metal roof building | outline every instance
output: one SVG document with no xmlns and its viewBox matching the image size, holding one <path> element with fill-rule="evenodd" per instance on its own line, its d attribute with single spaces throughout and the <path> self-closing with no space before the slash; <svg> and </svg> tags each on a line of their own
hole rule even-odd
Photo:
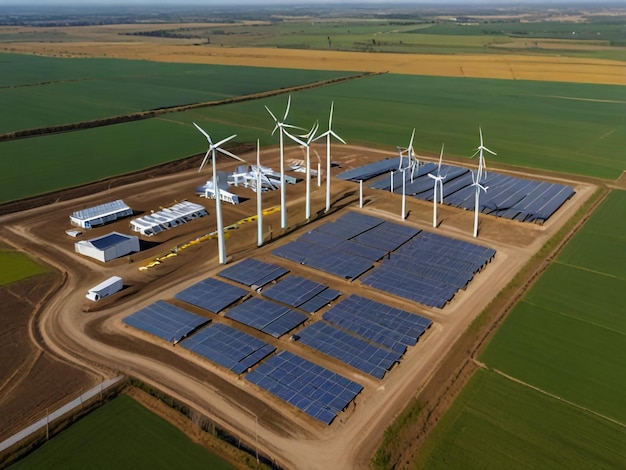
<svg viewBox="0 0 626 470">
<path fill-rule="evenodd" d="M 205 208 L 201 205 L 187 201 L 183 201 L 171 207 L 131 220 L 130 224 L 133 231 L 138 232 L 146 236 L 151 236 L 157 234 L 162 231 L 172 228 L 208 214 Z"/>
<path fill-rule="evenodd" d="M 100 205 L 77 211 L 70 215 L 70 220 L 73 225 L 88 229 L 97 226 L 103 225 L 123 217 L 129 216 L 133 214 L 133 210 L 120 199 Z"/>
<path fill-rule="evenodd" d="M 140 252 L 139 240 L 137 236 L 132 236 L 121 234 L 117 232 L 112 232 L 106 235 L 89 240 L 79 241 L 75 243 L 75 251 L 83 255 L 91 257 L 100 261 L 105 262 L 124 256 L 132 252 Z"/>
</svg>

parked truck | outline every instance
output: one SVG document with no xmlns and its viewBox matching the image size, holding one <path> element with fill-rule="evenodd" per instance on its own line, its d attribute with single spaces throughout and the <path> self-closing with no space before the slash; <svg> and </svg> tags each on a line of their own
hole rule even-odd
<svg viewBox="0 0 626 470">
<path fill-rule="evenodd" d="M 121 277 L 117 276 L 113 276 L 108 279 L 94 287 L 89 290 L 86 296 L 86 298 L 92 301 L 96 302 L 103 298 L 113 294 L 119 291 L 123 288 L 123 281 Z"/>
</svg>

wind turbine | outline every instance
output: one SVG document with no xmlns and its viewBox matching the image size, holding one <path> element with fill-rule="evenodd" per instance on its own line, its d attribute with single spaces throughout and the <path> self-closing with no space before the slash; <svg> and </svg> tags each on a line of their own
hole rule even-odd
<svg viewBox="0 0 626 470">
<path fill-rule="evenodd" d="M 477 182 L 482 180 L 483 172 L 485 177 L 487 175 L 486 170 L 486 164 L 485 164 L 483 151 L 487 151 L 487 152 L 492 154 L 492 155 L 496 156 L 497 154 L 484 146 L 483 139 L 482 130 L 479 125 L 480 144 L 476 151 L 471 158 L 475 158 L 478 154 L 479 158 L 478 175 Z"/>
<path fill-rule="evenodd" d="M 308 221 L 310 218 L 310 203 L 311 183 L 310 146 L 311 142 L 313 141 L 318 128 L 319 128 L 319 123 L 315 122 L 310 131 L 307 134 L 299 136 L 306 140 L 304 141 L 285 131 L 285 134 L 295 142 L 306 148 L 306 195 L 305 197 L 306 201 L 305 216 Z"/>
<path fill-rule="evenodd" d="M 443 203 L 443 186 L 442 182 L 446 177 L 447 175 L 442 176 L 440 172 L 441 170 L 442 159 L 444 148 L 444 143 L 442 145 L 439 162 L 436 175 L 429 173 L 428 176 L 434 180 L 433 201 L 433 227 L 436 228 L 437 226 L 437 188 L 439 184 L 439 193 L 440 203 Z"/>
<path fill-rule="evenodd" d="M 331 164 L 331 137 L 334 137 L 344 144 L 347 144 L 343 139 L 332 130 L 332 119 L 334 107 L 334 100 L 331 104 L 329 120 L 328 130 L 320 135 L 315 140 L 326 137 L 327 150 L 326 167 L 326 203 L 325 212 L 328 212 L 330 208 L 330 186 Z"/>
<path fill-rule="evenodd" d="M 275 122 L 275 126 L 272 132 L 272 136 L 279 129 L 280 151 L 280 174 L 281 208 L 281 228 L 286 228 L 287 222 L 285 186 L 284 159 L 284 133 L 286 133 L 285 127 L 286 128 L 302 129 L 292 125 L 286 124 L 286 120 L 290 109 L 291 96 L 289 95 L 287 106 L 282 121 L 279 121 L 266 105 L 265 108 L 271 116 Z"/>
<path fill-rule="evenodd" d="M 399 147 L 398 148 L 400 155 L 400 161 L 399 170 L 407 169 L 411 170 L 410 178 L 413 183 L 414 173 L 415 169 L 417 168 L 419 174 L 419 160 L 413 148 L 413 144 L 415 132 L 416 129 L 414 127 L 409 144 L 409 145 L 405 150 Z M 403 155 L 404 151 L 406 151 L 407 165 L 404 169 L 402 163 Z"/>
<path fill-rule="evenodd" d="M 214 144 L 209 134 L 194 122 L 194 126 L 208 139 L 209 146 L 198 172 L 200 172 L 206 163 L 211 153 L 213 176 L 213 188 L 215 200 L 217 223 L 218 245 L 218 258 L 220 264 L 225 264 L 226 260 L 226 252 L 225 245 L 223 224 L 221 206 L 221 191 L 218 186 L 218 182 L 216 166 L 216 157 L 218 152 L 235 159 L 247 163 L 243 159 L 222 148 L 222 145 L 236 137 L 236 134 L 226 138 Z"/>
<path fill-rule="evenodd" d="M 480 190 L 487 192 L 488 186 L 482 186 L 479 180 L 480 174 L 476 175 L 472 171 L 472 178 L 473 182 L 472 185 L 475 186 L 475 207 L 474 226 L 473 237 L 477 237 L 478 231 L 478 224 L 479 202 L 479 198 Z"/>
</svg>

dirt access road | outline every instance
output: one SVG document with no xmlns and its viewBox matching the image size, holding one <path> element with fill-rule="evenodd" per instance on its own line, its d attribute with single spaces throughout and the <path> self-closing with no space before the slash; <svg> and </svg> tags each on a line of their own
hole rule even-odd
<svg viewBox="0 0 626 470">
<path fill-rule="evenodd" d="M 256 223 L 243 224 L 228 238 L 227 247 L 231 262 L 250 256 L 286 266 L 293 272 L 330 285 L 346 295 L 354 292 L 432 318 L 435 324 L 427 334 L 381 382 L 285 338 L 274 340 L 238 324 L 240 329 L 301 355 L 365 386 L 361 395 L 329 426 L 325 426 L 237 376 L 183 350 L 123 325 L 122 318 L 160 298 L 172 301 L 174 293 L 220 270 L 216 260 L 216 241 L 201 243 L 145 272 L 137 268 L 176 245 L 215 229 L 212 204 L 193 195 L 193 188 L 207 179 L 190 170 L 31 210 L 4 216 L 0 219 L 12 242 L 66 273 L 67 281 L 43 308 L 39 323 L 35 327 L 52 353 L 99 373 L 136 375 L 202 411 L 254 447 L 257 429 L 259 450 L 285 468 L 366 468 L 387 426 L 426 383 L 449 348 L 496 293 L 593 192 L 594 185 L 568 181 L 578 193 L 544 226 L 513 222 L 482 215 L 479 240 L 471 238 L 473 213 L 441 206 L 438 233 L 487 245 L 497 250 L 496 258 L 444 310 L 430 309 L 368 289 L 358 283 L 341 280 L 271 256 L 271 250 L 319 224 L 358 207 L 358 185 L 332 178 L 332 212 L 323 217 L 325 188 L 312 184 L 313 220 L 304 224 L 304 182 L 287 187 L 289 228 L 281 232 L 278 212 L 265 217 L 264 233 L 269 244 L 256 250 Z M 71 211 L 122 197 L 135 211 L 146 212 L 185 198 L 203 202 L 212 214 L 150 239 L 141 253 L 105 265 L 80 257 L 72 251 L 74 240 L 64 234 Z M 366 188 L 364 212 L 400 223 L 400 196 Z M 88 288 L 113 274 L 122 275 L 128 288 L 95 307 L 83 298 Z M 332 158 L 346 169 L 393 154 L 354 146 L 336 146 Z M 432 204 L 408 198 L 409 216 L 404 223 L 432 231 Z M 223 205 L 226 225 L 255 213 L 254 193 L 238 188 L 249 199 L 238 206 Z M 116 230 L 128 233 L 128 219 L 89 232 L 89 237 Z M 275 147 L 262 150 L 263 163 L 278 169 L 278 152 Z M 264 208 L 279 204 L 279 190 L 264 195 Z M 302 159 L 302 151 L 290 148 L 287 158 Z M 202 313 L 216 322 L 233 323 L 222 316 Z M 255 155 L 240 155 L 250 161 Z M 309 321 L 317 321 L 320 311 Z"/>
</svg>

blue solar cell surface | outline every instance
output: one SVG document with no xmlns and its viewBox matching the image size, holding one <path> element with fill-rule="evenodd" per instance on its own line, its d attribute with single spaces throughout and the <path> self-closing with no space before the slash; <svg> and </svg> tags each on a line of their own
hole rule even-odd
<svg viewBox="0 0 626 470">
<path fill-rule="evenodd" d="M 571 186 L 554 183 L 523 179 L 489 171 L 482 182 L 484 186 L 488 186 L 488 191 L 480 195 L 480 211 L 492 215 L 527 222 L 544 222 L 576 193 Z M 475 190 L 472 186 L 472 177 L 469 169 L 442 164 L 441 174 L 447 176 L 443 181 L 443 191 L 444 203 L 469 210 L 474 210 Z M 420 199 L 432 201 L 434 181 L 427 174 L 437 172 L 434 164 L 430 163 L 420 168 L 419 175 L 410 183 L 410 175 L 405 174 L 406 183 L 405 190 L 407 195 L 411 195 Z M 384 175 L 369 184 L 370 188 L 385 190 L 392 189 L 389 175 Z M 400 191 L 402 186 L 402 177 L 398 174 L 394 174 L 394 192 Z M 357 169 L 351 171 L 358 175 Z"/>
<path fill-rule="evenodd" d="M 264 291 L 263 295 L 271 299 L 281 302 L 290 306 L 299 308 L 309 313 L 313 313 L 321 308 L 332 300 L 336 299 L 341 293 L 330 289 L 326 286 L 296 275 L 290 275 Z"/>
<path fill-rule="evenodd" d="M 415 345 L 419 339 L 432 324 L 430 319 L 356 295 L 352 295 L 336 304 L 323 315 L 323 319 L 342 328 L 402 354 L 406 351 L 406 347 Z"/>
<path fill-rule="evenodd" d="M 95 247 L 101 250 L 103 250 L 119 243 L 127 241 L 131 237 L 116 233 L 111 233 L 105 236 L 90 240 L 90 243 Z"/>
<path fill-rule="evenodd" d="M 364 284 L 431 307 L 442 308 L 452 299 L 458 290 L 466 287 L 476 273 L 486 265 L 495 256 L 495 250 L 489 248 L 431 233 L 423 232 L 403 245 L 388 258 L 384 259 L 379 267 L 359 279 Z"/>
<path fill-rule="evenodd" d="M 205 309 L 213 313 L 217 313 L 233 303 L 244 297 L 248 293 L 245 289 L 231 285 L 222 281 L 212 278 L 207 278 L 176 294 L 175 298 Z"/>
<path fill-rule="evenodd" d="M 323 321 L 318 321 L 306 327 L 298 333 L 299 341 L 314 349 L 318 350 L 341 361 L 377 378 L 382 379 L 387 371 L 402 357 L 402 353 L 373 344 L 361 338 L 348 333 Z"/>
<path fill-rule="evenodd" d="M 246 380 L 266 390 L 285 401 L 297 407 L 314 418 L 319 420 L 328 425 L 332 423 L 337 414 L 345 409 L 350 402 L 362 391 L 362 386 L 320 366 L 287 351 L 282 351 L 267 360 L 245 376 Z"/>
<path fill-rule="evenodd" d="M 263 262 L 252 258 L 248 258 L 219 272 L 218 276 L 249 286 L 262 286 L 272 281 L 289 272 L 288 270 L 279 266 L 269 263 Z"/>
<path fill-rule="evenodd" d="M 277 338 L 281 336 L 302 323 L 308 318 L 307 315 L 269 301 L 254 297 L 226 311 L 225 316 L 263 332 L 271 335 Z"/>
<path fill-rule="evenodd" d="M 374 162 L 354 169 L 345 171 L 337 175 L 338 178 L 345 180 L 353 181 L 357 182 L 361 180 L 368 180 L 384 173 L 388 173 L 392 170 L 397 170 L 400 164 L 400 160 L 399 156 L 394 158 L 387 159 L 380 161 Z"/>
<path fill-rule="evenodd" d="M 210 320 L 187 311 L 160 300 L 124 318 L 123 322 L 136 328 L 147 332 L 170 342 L 174 342 L 178 341 L 200 326 L 210 322 Z"/>
<path fill-rule="evenodd" d="M 240 374 L 260 361 L 275 350 L 275 347 L 268 344 L 263 341 L 224 324 L 214 323 L 183 340 L 180 345 L 185 348 L 208 359 L 213 362 L 234 372 Z"/>
</svg>

